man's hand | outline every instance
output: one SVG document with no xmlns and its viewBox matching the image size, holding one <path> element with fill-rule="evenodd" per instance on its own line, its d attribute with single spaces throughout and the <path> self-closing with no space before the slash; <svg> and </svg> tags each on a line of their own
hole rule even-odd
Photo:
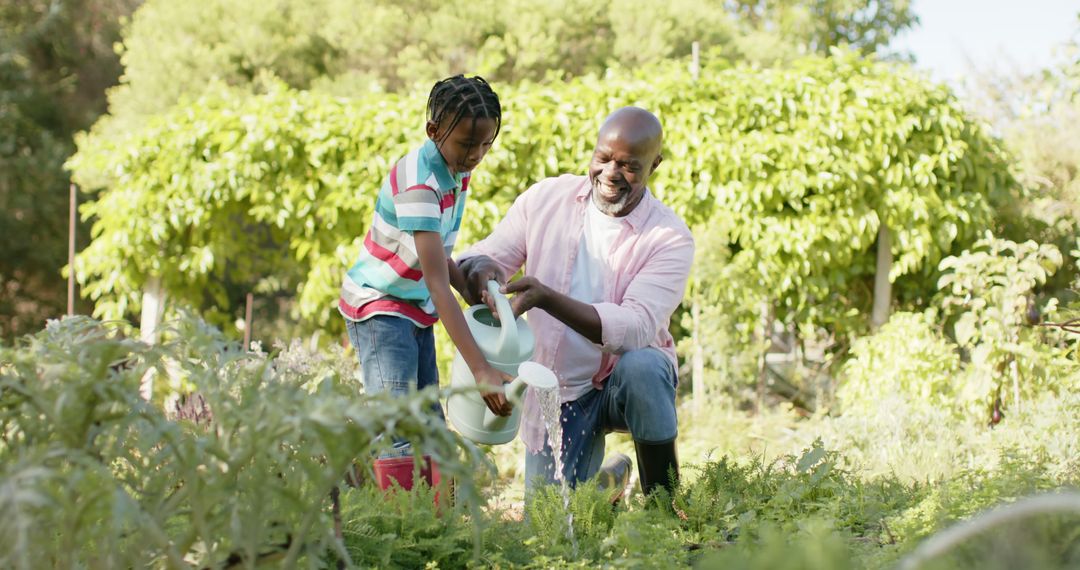
<svg viewBox="0 0 1080 570">
<path fill-rule="evenodd" d="M 508 295 L 514 295 L 509 300 L 516 318 L 535 306 L 545 310 L 549 300 L 553 297 L 552 292 L 547 286 L 534 277 L 528 276 L 509 283 L 502 287 L 502 292 Z"/>
<path fill-rule="evenodd" d="M 477 386 L 481 388 L 482 397 L 490 410 L 498 416 L 510 416 L 514 406 L 506 398 L 503 385 L 514 380 L 511 376 L 489 365 L 486 365 L 479 370 L 473 372 Z M 484 387 L 492 387 L 492 391 L 484 390 Z"/>
<path fill-rule="evenodd" d="M 458 265 L 465 277 L 466 290 L 463 294 L 465 301 L 471 305 L 483 303 L 487 304 L 495 315 L 494 300 L 488 300 L 485 292 L 488 281 L 494 280 L 501 285 L 507 281 L 500 266 L 489 257 L 481 255 L 464 260 Z"/>
</svg>

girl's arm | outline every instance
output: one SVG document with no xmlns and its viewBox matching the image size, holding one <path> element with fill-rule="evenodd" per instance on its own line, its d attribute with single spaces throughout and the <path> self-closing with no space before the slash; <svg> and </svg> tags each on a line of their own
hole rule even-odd
<svg viewBox="0 0 1080 570">
<path fill-rule="evenodd" d="M 447 258 L 439 232 L 415 231 L 413 235 L 422 272 L 433 302 L 444 326 L 465 362 L 472 372 L 479 387 L 488 386 L 497 387 L 498 391 L 484 392 L 482 396 L 490 410 L 500 416 L 509 416 L 513 406 L 508 402 L 502 389 L 503 383 L 512 379 L 508 375 L 496 369 L 489 364 L 478 347 L 468 327 L 459 305 L 450 288 L 450 262 Z"/>
</svg>

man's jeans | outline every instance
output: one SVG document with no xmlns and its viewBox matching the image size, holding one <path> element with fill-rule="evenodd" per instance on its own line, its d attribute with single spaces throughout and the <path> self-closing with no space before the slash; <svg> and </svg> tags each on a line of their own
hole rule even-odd
<svg viewBox="0 0 1080 570">
<path fill-rule="evenodd" d="M 365 392 L 372 395 L 388 391 L 396 397 L 404 397 L 430 386 L 438 388 L 439 382 L 433 331 L 432 327 L 420 328 L 406 318 L 384 315 L 377 315 L 360 322 L 345 320 L 350 341 L 361 364 Z M 408 441 L 395 438 L 393 450 L 381 453 L 379 458 L 406 456 L 412 453 Z M 441 405 L 437 401 L 432 409 L 441 422 L 446 422 Z"/>
<path fill-rule="evenodd" d="M 602 464 L 605 448 L 605 435 L 613 431 L 628 431 L 635 441 L 654 444 L 673 442 L 677 435 L 677 418 L 675 405 L 676 371 L 670 360 L 656 348 L 645 348 L 623 354 L 601 390 L 593 389 L 575 401 L 563 403 L 561 409 L 563 452 L 563 473 L 566 481 L 572 485 L 594 476 Z M 536 483 L 555 483 L 555 463 L 551 447 L 545 439 L 544 449 L 539 453 L 526 452 L 526 495 L 530 496 Z"/>
</svg>

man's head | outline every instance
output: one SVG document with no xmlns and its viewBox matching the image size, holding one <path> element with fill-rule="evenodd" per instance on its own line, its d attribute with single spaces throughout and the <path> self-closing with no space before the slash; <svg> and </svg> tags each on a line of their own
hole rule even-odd
<svg viewBox="0 0 1080 570">
<path fill-rule="evenodd" d="M 599 209 L 609 215 L 619 217 L 629 214 L 643 197 L 648 179 L 662 161 L 662 128 L 660 122 L 652 113 L 637 107 L 624 107 L 610 114 L 601 127 L 589 170 L 589 175 L 592 186 L 592 199 Z"/>
</svg>

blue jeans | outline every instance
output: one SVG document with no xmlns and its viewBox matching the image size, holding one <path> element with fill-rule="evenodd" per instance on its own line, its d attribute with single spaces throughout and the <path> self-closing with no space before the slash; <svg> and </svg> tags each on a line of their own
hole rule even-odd
<svg viewBox="0 0 1080 570">
<path fill-rule="evenodd" d="M 422 328 L 405 318 L 386 315 L 376 315 L 359 322 L 346 319 L 346 326 L 350 341 L 360 361 L 365 392 L 369 394 L 388 392 L 397 397 L 403 397 L 430 386 L 438 388 L 439 382 L 433 331 L 432 327 Z M 411 454 L 408 441 L 395 438 L 393 451 L 382 453 L 380 457 L 402 456 Z M 441 405 L 437 401 L 431 409 L 441 422 L 446 422 Z"/>
<path fill-rule="evenodd" d="M 675 398 L 678 374 L 668 357 L 654 347 L 623 353 L 602 390 L 593 389 L 575 401 L 563 403 L 561 407 L 563 476 L 572 486 L 595 475 L 603 461 L 606 434 L 615 431 L 629 432 L 634 441 L 653 444 L 667 443 L 675 440 L 678 432 Z M 526 452 L 526 496 L 530 495 L 536 483 L 555 483 L 555 464 L 552 450 L 545 438 L 544 449 L 538 453 Z"/>
</svg>

